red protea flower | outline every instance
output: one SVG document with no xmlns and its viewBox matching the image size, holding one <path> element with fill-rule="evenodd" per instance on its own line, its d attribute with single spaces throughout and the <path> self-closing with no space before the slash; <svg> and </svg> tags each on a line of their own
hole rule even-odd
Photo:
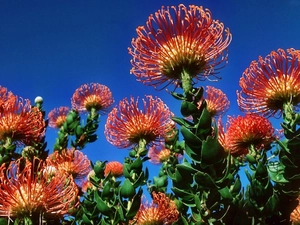
<svg viewBox="0 0 300 225">
<path fill-rule="evenodd" d="M 123 164 L 117 161 L 111 161 L 106 164 L 104 172 L 104 176 L 108 176 L 110 173 L 110 175 L 115 177 L 119 177 L 123 176 Z"/>
<path fill-rule="evenodd" d="M 110 90 L 107 86 L 101 84 L 95 83 L 91 83 L 89 84 L 85 84 L 78 88 L 74 93 L 71 99 L 72 107 L 76 110 L 80 112 L 88 111 L 89 112 L 93 109 L 101 113 L 106 113 L 109 107 L 113 104 L 114 100 L 112 96 L 112 94 Z"/>
<path fill-rule="evenodd" d="M 245 155 L 249 152 L 249 147 L 253 146 L 255 150 L 259 150 L 268 148 L 275 139 L 275 131 L 272 125 L 269 120 L 261 116 L 252 114 L 248 114 L 245 116 L 239 116 L 235 118 L 231 117 L 229 119 L 226 133 L 225 134 L 225 143 L 222 144 L 230 151 L 232 155 L 236 156 Z"/>
<path fill-rule="evenodd" d="M 297 108 L 300 101 L 300 65 L 299 61 L 300 57 L 300 51 L 291 48 L 286 51 L 279 49 L 277 51 L 273 51 L 263 59 L 262 57 L 259 57 L 258 61 L 252 61 L 249 67 L 244 71 L 243 75 L 240 79 L 240 85 L 243 91 L 237 92 L 238 98 L 238 104 L 241 109 L 246 112 L 251 112 L 258 113 L 264 116 L 268 116 L 281 115 L 284 105 L 290 103 Z"/>
<path fill-rule="evenodd" d="M 206 89 L 206 97 L 201 100 L 198 104 L 198 107 L 200 107 L 204 99 L 207 105 L 207 109 L 209 113 L 210 113 L 212 117 L 216 117 L 224 114 L 229 108 L 230 102 L 225 94 L 219 89 L 215 88 L 211 86 L 207 86 Z"/>
<path fill-rule="evenodd" d="M 292 212 L 290 216 L 290 220 L 292 223 L 292 225 L 299 225 L 300 223 L 300 204 L 298 204 L 298 205 Z"/>
<path fill-rule="evenodd" d="M 69 107 L 63 106 L 62 107 L 56 108 L 50 111 L 48 115 L 49 121 L 49 126 L 53 128 L 59 128 L 63 125 L 66 120 L 66 118 L 70 110 Z"/>
<path fill-rule="evenodd" d="M 29 100 L 25 98 L 25 100 L 13 95 L 9 95 L 6 102 L 2 104 L 2 110 L 0 110 L 0 139 L 5 141 L 8 139 L 13 142 L 19 145 L 29 145 L 33 142 L 37 142 L 44 136 L 45 132 L 45 124 L 42 113 L 36 107 L 32 107 Z"/>
<path fill-rule="evenodd" d="M 205 79 L 210 75 L 215 73 L 217 66 L 227 61 L 227 56 L 226 49 L 231 41 L 231 35 L 228 29 L 224 29 L 224 25 L 218 21 L 212 19 L 211 11 L 198 6 L 190 5 L 188 8 L 181 4 L 177 7 L 173 6 L 165 8 L 163 7 L 154 14 L 149 16 L 146 26 L 140 26 L 136 29 L 138 38 L 132 40 L 133 49 L 129 48 L 129 53 L 133 58 L 131 61 L 132 66 L 131 73 L 135 75 L 140 81 L 147 85 L 157 86 L 166 82 L 176 84 L 181 80 L 181 76 L 183 72 L 188 73 L 191 78 L 200 79 Z"/>
<path fill-rule="evenodd" d="M 150 159 L 149 161 L 154 164 L 160 164 L 168 160 L 171 156 L 171 151 L 169 149 L 165 148 L 164 149 L 162 145 L 161 149 L 156 147 L 150 147 L 148 152 L 148 156 Z"/>
<path fill-rule="evenodd" d="M 69 150 L 66 149 L 60 152 L 56 151 L 48 156 L 46 160 L 48 165 L 54 166 L 56 168 L 60 171 L 63 171 L 73 176 L 74 180 L 80 183 L 85 179 L 91 170 L 91 166 L 90 161 L 87 156 L 82 153 L 81 151 L 73 149 L 69 149 Z"/>
<path fill-rule="evenodd" d="M 0 85 L 0 112 L 2 109 L 3 102 L 4 104 L 8 99 L 10 95 L 13 95 L 12 92 L 8 92 L 7 88 L 3 87 Z"/>
<path fill-rule="evenodd" d="M 61 218 L 68 213 L 71 209 L 75 207 L 77 200 L 78 189 L 71 177 L 64 173 L 58 172 L 48 180 L 43 174 L 43 170 L 46 165 L 41 161 L 34 159 L 33 162 L 25 161 L 21 159 L 11 162 L 7 169 L 4 163 L 1 167 L 0 172 L 0 216 L 14 219 L 18 218 L 19 219 L 30 218 L 34 224 L 44 218 Z"/>
<path fill-rule="evenodd" d="M 161 99 L 150 96 L 146 96 L 146 99 L 143 99 L 143 108 L 139 110 L 138 103 L 138 99 L 135 101 L 133 97 L 131 97 L 130 101 L 126 98 L 120 101 L 119 106 L 114 108 L 108 115 L 107 121 L 105 127 L 105 134 L 108 141 L 115 146 L 119 148 L 127 148 L 134 145 L 138 144 L 141 139 L 145 140 L 147 144 L 153 143 L 159 141 L 163 139 L 166 132 L 166 127 L 170 122 L 172 114 L 169 109 L 164 103 Z"/>
<path fill-rule="evenodd" d="M 152 204 L 141 204 L 140 208 L 135 217 L 132 224 L 145 225 L 169 225 L 173 224 L 173 222 L 177 221 L 179 216 L 179 213 L 176 206 L 174 202 L 170 199 L 163 193 L 158 193 L 152 192 L 152 196 L 153 200 Z"/>
</svg>

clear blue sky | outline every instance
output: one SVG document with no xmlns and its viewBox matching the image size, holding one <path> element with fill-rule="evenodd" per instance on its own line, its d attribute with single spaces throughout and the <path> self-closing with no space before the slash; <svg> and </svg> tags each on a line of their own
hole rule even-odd
<svg viewBox="0 0 300 225">
<path fill-rule="evenodd" d="M 102 1 L 98 0 L 89 1 L 65 0 L 60 1 L 54 0 L 0 0 L 0 85 L 6 87 L 15 94 L 34 101 L 35 96 L 42 96 L 44 100 L 44 109 L 48 112 L 58 106 L 70 106 L 70 99 L 76 88 L 85 83 L 95 82 L 107 85 L 112 91 L 116 104 L 125 97 L 134 96 L 143 96 L 147 94 L 157 95 L 165 101 L 178 116 L 179 102 L 170 97 L 165 91 L 156 91 L 151 87 L 147 87 L 136 81 L 134 76 L 129 73 L 131 66 L 129 62 L 131 58 L 127 51 L 132 38 L 137 36 L 135 30 L 137 26 L 143 25 L 150 14 L 155 12 L 163 5 L 193 4 L 200 5 L 211 10 L 214 19 L 222 21 L 230 30 L 233 36 L 233 40 L 229 47 L 229 64 L 221 71 L 220 75 L 223 79 L 218 82 L 206 82 L 202 85 L 210 85 L 221 89 L 228 95 L 232 106 L 227 114 L 234 115 L 240 114 L 236 104 L 236 90 L 239 89 L 238 82 L 242 73 L 252 60 L 256 60 L 259 55 L 265 56 L 273 50 L 291 48 L 300 49 L 300 0 L 196 0 L 192 1 L 164 0 L 155 1 L 135 0 Z M 101 160 L 122 160 L 129 151 L 116 149 L 106 141 L 103 133 L 106 116 L 102 116 L 98 134 L 100 139 L 95 143 L 90 145 L 84 151 L 92 161 Z M 56 135 L 55 130 L 48 128 L 48 147 L 51 151 Z"/>
</svg>

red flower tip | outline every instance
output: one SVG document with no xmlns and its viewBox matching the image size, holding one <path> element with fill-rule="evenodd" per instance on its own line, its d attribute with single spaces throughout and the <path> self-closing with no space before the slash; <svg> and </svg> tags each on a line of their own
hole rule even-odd
<svg viewBox="0 0 300 225">
<path fill-rule="evenodd" d="M 109 108 L 114 102 L 111 91 L 110 90 L 107 86 L 101 84 L 95 83 L 91 83 L 89 84 L 85 84 L 78 88 L 74 93 L 71 99 L 72 108 L 80 112 L 88 111 L 89 112 L 93 109 L 103 114 L 105 114 Z"/>
</svg>

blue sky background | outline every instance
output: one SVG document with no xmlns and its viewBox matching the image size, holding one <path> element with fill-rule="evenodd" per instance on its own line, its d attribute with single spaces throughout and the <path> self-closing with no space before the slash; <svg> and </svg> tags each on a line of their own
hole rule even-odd
<svg viewBox="0 0 300 225">
<path fill-rule="evenodd" d="M 150 94 L 159 96 L 178 115 L 180 103 L 164 91 L 156 91 L 151 87 L 147 87 L 136 81 L 134 76 L 129 73 L 131 66 L 129 62 L 131 58 L 127 50 L 136 34 L 135 30 L 137 26 L 144 25 L 149 15 L 155 12 L 163 5 L 177 5 L 182 3 L 187 6 L 191 4 L 200 5 L 211 10 L 214 19 L 222 21 L 230 30 L 233 36 L 233 40 L 229 47 L 229 64 L 219 72 L 222 79 L 218 82 L 203 82 L 198 85 L 210 85 L 222 89 L 228 96 L 231 102 L 231 107 L 227 114 L 232 115 L 240 114 L 236 102 L 236 90 L 239 90 L 238 82 L 243 72 L 249 65 L 252 60 L 256 60 L 259 55 L 265 56 L 273 50 L 291 48 L 300 49 L 300 0 L 205 0 L 184 1 L 171 0 L 150 1 L 138 0 L 112 1 L 44 0 L 12 0 L 6 1 L 0 0 L 0 85 L 9 89 L 15 94 L 33 101 L 36 96 L 42 96 L 44 100 L 44 109 L 48 112 L 58 106 L 70 106 L 70 99 L 74 91 L 81 85 L 86 83 L 95 82 L 107 85 L 112 91 L 116 104 L 125 97 L 135 97 Z M 122 160 L 127 154 L 128 150 L 120 150 L 109 144 L 104 137 L 103 131 L 107 116 L 102 116 L 98 134 L 100 139 L 95 143 L 89 145 L 84 151 L 92 161 L 101 160 Z M 47 132 L 48 147 L 51 151 L 56 137 L 56 131 L 50 128 Z"/>
</svg>

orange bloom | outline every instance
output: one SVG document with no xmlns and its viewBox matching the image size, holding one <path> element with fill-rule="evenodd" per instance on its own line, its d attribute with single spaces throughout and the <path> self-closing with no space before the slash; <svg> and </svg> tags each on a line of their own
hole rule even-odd
<svg viewBox="0 0 300 225">
<path fill-rule="evenodd" d="M 170 200 L 164 193 L 158 193 L 152 192 L 153 200 L 152 204 L 141 204 L 140 208 L 137 214 L 134 219 L 132 224 L 145 225 L 169 225 L 173 224 L 173 222 L 177 221 L 179 216 L 179 213 L 175 204 L 174 201 Z"/>
<path fill-rule="evenodd" d="M 49 126 L 53 128 L 59 128 L 63 125 L 66 120 L 66 118 L 70 110 L 69 107 L 61 106 L 63 107 L 56 108 L 50 111 L 48 115 L 49 121 Z"/>
<path fill-rule="evenodd" d="M 205 101 L 207 105 L 207 109 L 213 118 L 214 117 L 222 115 L 229 109 L 230 102 L 225 94 L 219 89 L 215 88 L 211 86 L 207 86 L 206 89 L 206 94 Z M 202 102 L 204 99 L 198 103 L 198 104 L 199 109 L 202 103 Z"/>
<path fill-rule="evenodd" d="M 300 67 L 299 63 L 300 55 L 300 50 L 288 49 L 285 51 L 282 49 L 278 49 L 277 51 L 273 51 L 263 59 L 262 57 L 259 57 L 258 61 L 252 61 L 249 67 L 244 71 L 243 75 L 240 79 L 240 85 L 243 91 L 237 92 L 238 98 L 238 104 L 241 109 L 246 112 L 252 112 L 261 114 L 267 116 L 281 115 L 284 104 L 291 103 L 295 108 L 300 102 Z"/>
<path fill-rule="evenodd" d="M 256 150 L 260 150 L 264 148 L 268 148 L 275 139 L 275 131 L 272 125 L 269 120 L 261 116 L 256 115 L 252 114 L 247 114 L 245 117 L 239 116 L 235 118 L 230 117 L 229 120 L 227 130 L 225 134 L 225 148 L 229 150 L 233 156 L 237 156 L 244 155 L 248 153 L 250 147 L 253 146 Z"/>
<path fill-rule="evenodd" d="M 298 204 L 298 205 L 293 211 L 290 216 L 290 220 L 292 223 L 292 225 L 299 225 L 300 223 L 300 204 Z"/>
<path fill-rule="evenodd" d="M 73 149 L 68 149 L 70 150 L 64 150 L 60 153 L 57 151 L 48 156 L 46 160 L 48 165 L 54 166 L 56 168 L 60 171 L 63 171 L 73 176 L 74 180 L 80 182 L 84 179 L 85 179 L 91 170 L 90 160 L 88 159 L 86 155 L 84 155 L 81 151 Z"/>
<path fill-rule="evenodd" d="M 44 136 L 45 132 L 45 124 L 42 113 L 35 107 L 32 107 L 29 100 L 27 99 L 24 100 L 13 95 L 9 95 L 9 96 L 6 102 L 2 104 L 2 109 L 0 112 L 0 140 L 4 140 L 9 139 L 19 145 L 29 145 L 33 142 L 37 142 Z"/>
<path fill-rule="evenodd" d="M 187 72 L 191 77 L 197 80 L 202 79 L 206 79 L 209 75 L 216 74 L 215 70 L 219 69 L 218 66 L 227 61 L 227 55 L 226 50 L 231 40 L 231 35 L 228 29 L 224 29 L 224 25 L 218 21 L 212 19 L 211 11 L 198 6 L 190 5 L 188 8 L 181 4 L 177 7 L 173 6 L 165 8 L 163 7 L 154 14 L 149 16 L 146 26 L 141 26 L 136 29 L 137 34 L 137 38 L 132 40 L 133 49 L 129 48 L 128 49 L 133 58 L 131 61 L 132 66 L 131 73 L 135 75 L 140 81 L 147 85 L 157 86 L 166 82 L 176 84 L 181 80 L 181 75 L 183 71 Z"/>
<path fill-rule="evenodd" d="M 5 217 L 22 219 L 27 217 L 38 221 L 42 218 L 52 218 L 63 217 L 71 209 L 76 205 L 78 189 L 72 179 L 64 173 L 57 173 L 50 179 L 46 179 L 42 172 L 45 166 L 42 161 L 34 159 L 33 163 L 28 161 L 24 162 L 22 158 L 18 160 L 11 162 L 7 169 L 3 163 L 0 169 L 0 216 Z"/>
<path fill-rule="evenodd" d="M 166 161 L 170 158 L 171 154 L 171 151 L 169 149 L 165 148 L 160 149 L 156 147 L 150 147 L 148 152 L 148 156 L 150 159 L 149 161 L 154 164 L 159 164 Z"/>
<path fill-rule="evenodd" d="M 12 92 L 8 92 L 7 88 L 0 86 L 0 110 L 2 110 L 2 106 L 4 102 L 5 103 L 8 99 L 10 95 L 13 95 Z"/>
<path fill-rule="evenodd" d="M 106 86 L 101 84 L 95 83 L 91 83 L 89 84 L 85 84 L 78 88 L 74 93 L 71 99 L 72 107 L 76 110 L 80 112 L 88 111 L 90 112 L 92 108 L 102 113 L 106 113 L 107 109 L 112 105 L 114 101 L 110 89 Z"/>
<path fill-rule="evenodd" d="M 127 97 L 120 101 L 118 108 L 116 107 L 109 113 L 105 127 L 105 134 L 108 141 L 115 146 L 119 148 L 127 148 L 133 145 L 137 145 L 141 139 L 145 140 L 147 144 L 153 143 L 159 141 L 163 139 L 166 132 L 166 127 L 170 122 L 172 114 L 169 109 L 160 98 L 155 98 L 155 99 L 151 96 L 146 96 L 146 99 L 143 99 L 143 109 L 138 109 L 138 98 L 136 102 L 132 96 L 129 102 Z"/>
<path fill-rule="evenodd" d="M 117 161 L 111 161 L 106 164 L 104 172 L 104 176 L 108 176 L 110 174 L 115 177 L 119 177 L 123 176 L 123 164 Z"/>
</svg>

